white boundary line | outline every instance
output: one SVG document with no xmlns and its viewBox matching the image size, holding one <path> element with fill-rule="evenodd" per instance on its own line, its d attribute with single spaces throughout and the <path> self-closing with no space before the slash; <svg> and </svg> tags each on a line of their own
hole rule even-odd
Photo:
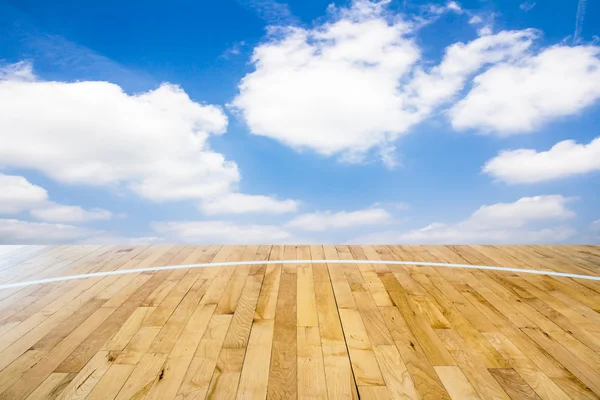
<svg viewBox="0 0 600 400">
<path fill-rule="evenodd" d="M 51 278 L 0 285 L 0 290 L 5 289 L 55 282 L 106 276 L 156 271 L 211 267 L 242 265 L 296 264 L 376 264 L 429 266 L 501 271 L 563 277 L 600 281 L 600 276 L 583 275 L 549 271 L 513 268 L 509 268 L 494 266 L 482 266 L 466 264 L 459 264 L 428 262 L 402 261 L 368 260 L 270 260 L 268 261 L 242 261 L 210 263 L 181 265 L 154 267 L 110 271 Z"/>
</svg>

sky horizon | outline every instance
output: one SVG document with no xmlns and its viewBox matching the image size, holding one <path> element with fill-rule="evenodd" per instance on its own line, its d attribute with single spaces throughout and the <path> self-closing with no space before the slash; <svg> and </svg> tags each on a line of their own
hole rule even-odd
<svg viewBox="0 0 600 400">
<path fill-rule="evenodd" d="M 450 2 L 291 0 L 226 0 L 216 3 L 176 0 L 167 4 L 156 1 L 118 3 L 111 0 L 92 6 L 69 1 L 0 0 L 0 244 L 153 244 L 157 243 L 226 244 L 332 243 L 465 244 L 600 244 L 600 1 L 557 2 L 471 0 Z"/>
</svg>

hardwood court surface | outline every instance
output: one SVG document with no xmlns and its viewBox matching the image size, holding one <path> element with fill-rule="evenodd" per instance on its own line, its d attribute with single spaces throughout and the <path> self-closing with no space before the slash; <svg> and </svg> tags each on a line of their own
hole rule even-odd
<svg viewBox="0 0 600 400">
<path fill-rule="evenodd" d="M 135 273 L 48 283 L 0 290 L 0 399 L 347 399 L 600 399 L 600 281 L 509 272 L 407 265 L 301 263 L 297 264 L 241 265 Z M 103 271 L 223 261 L 338 259 L 428 261 L 534 269 L 600 276 L 600 246 L 180 246 L 158 245 L 148 246 L 0 246 L 0 284 Z"/>
</svg>

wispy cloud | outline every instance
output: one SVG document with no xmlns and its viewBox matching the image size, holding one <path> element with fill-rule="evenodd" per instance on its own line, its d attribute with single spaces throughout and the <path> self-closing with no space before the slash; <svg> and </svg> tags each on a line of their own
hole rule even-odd
<svg viewBox="0 0 600 400">
<path fill-rule="evenodd" d="M 576 17 L 576 22 L 575 31 L 573 37 L 573 44 L 576 45 L 580 43 L 581 39 L 580 37 L 582 32 L 585 14 L 587 0 L 579 0 L 578 5 Z"/>
<path fill-rule="evenodd" d="M 59 80 L 67 80 L 63 74 L 68 71 L 68 80 L 98 80 L 109 81 L 123 86 L 127 91 L 134 92 L 146 90 L 157 86 L 161 83 L 148 73 L 124 65 L 87 47 L 40 28 L 30 16 L 18 9 L 6 4 L 0 4 L 0 34 L 6 42 L 11 43 L 19 47 L 23 59 L 34 62 L 38 67 L 42 66 L 46 73 Z"/>
<path fill-rule="evenodd" d="M 225 50 L 221 56 L 222 58 L 227 59 L 231 57 L 240 55 L 242 53 L 243 49 L 246 45 L 247 44 L 243 41 L 242 41 L 234 43 L 231 47 L 229 47 Z"/>
<path fill-rule="evenodd" d="M 298 22 L 297 18 L 293 16 L 287 4 L 278 2 L 273 0 L 238 0 L 238 3 L 254 11 L 258 17 L 264 20 L 271 25 L 285 25 L 294 24 Z"/>
<path fill-rule="evenodd" d="M 532 9 L 536 6 L 536 2 L 532 1 L 525 1 L 524 3 L 520 4 L 520 9 L 521 9 L 526 12 L 530 11 Z"/>
</svg>

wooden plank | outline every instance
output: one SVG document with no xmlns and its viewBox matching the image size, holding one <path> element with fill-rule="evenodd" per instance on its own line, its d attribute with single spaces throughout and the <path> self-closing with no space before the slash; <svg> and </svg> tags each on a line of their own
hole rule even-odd
<svg viewBox="0 0 600 400">
<path fill-rule="evenodd" d="M 253 322 L 250 338 L 246 352 L 245 360 L 242 369 L 237 394 L 237 398 L 250 400 L 266 398 L 267 392 L 271 354 L 274 331 L 274 319 L 262 319 Z"/>
<path fill-rule="evenodd" d="M 27 398 L 27 400 L 41 400 L 56 399 L 60 394 L 65 387 L 69 384 L 76 374 L 68 373 L 53 373 L 48 376 L 49 377 L 37 387 Z"/>
<path fill-rule="evenodd" d="M 390 400 L 394 399 L 386 386 L 360 386 L 358 390 L 360 394 L 360 399 L 367 400 Z"/>
<path fill-rule="evenodd" d="M 115 398 L 133 371 L 135 367 L 134 365 L 120 364 L 112 364 L 94 388 L 86 398 L 86 400 L 111 400 Z"/>
<path fill-rule="evenodd" d="M 244 348 L 247 346 L 258 299 L 263 279 L 262 275 L 256 275 L 254 276 L 249 276 L 244 287 L 237 306 L 223 346 L 227 348 Z"/>
<path fill-rule="evenodd" d="M 457 332 L 451 329 L 438 329 L 436 332 L 450 352 L 460 368 L 476 391 L 480 397 L 509 400 L 509 396 L 506 393 L 485 367 L 478 359 L 473 357 L 469 348 Z"/>
<path fill-rule="evenodd" d="M 233 314 L 239 300 L 247 278 L 250 272 L 251 266 L 241 265 L 237 266 L 222 295 L 215 312 L 218 314 Z"/>
<path fill-rule="evenodd" d="M 213 315 L 203 335 L 177 394 L 177 398 L 188 399 L 204 399 L 208 391 L 211 380 L 222 346 L 224 340 L 233 316 L 229 314 L 220 314 L 218 315 Z"/>
<path fill-rule="evenodd" d="M 145 319 L 151 314 L 154 309 L 153 307 L 144 307 L 138 307 L 125 322 L 117 332 L 102 346 L 102 350 L 122 351 L 140 329 Z"/>
<path fill-rule="evenodd" d="M 255 313 L 255 319 L 274 319 L 275 315 L 279 290 L 282 267 L 281 265 L 267 265 L 263 283 Z"/>
<path fill-rule="evenodd" d="M 117 400 L 136 399 L 145 398 L 152 387 L 156 379 L 161 376 L 164 372 L 163 370 L 167 355 L 160 353 L 146 353 L 140 361 L 124 384 L 116 397 Z"/>
<path fill-rule="evenodd" d="M 371 294 L 375 303 L 379 307 L 394 306 L 384 286 L 377 275 L 377 271 L 373 265 L 369 264 L 359 264 L 358 267 Z M 355 259 L 366 260 L 370 259 L 367 254 L 361 246 L 348 246 Z"/>
<path fill-rule="evenodd" d="M 115 311 L 114 309 L 100 308 L 49 352 L 45 358 L 30 369 L 6 391 L 0 395 L 0 398 L 8 399 L 21 398 L 26 397 L 52 373 L 64 359 L 68 357 L 78 346 L 82 342 Z"/>
<path fill-rule="evenodd" d="M 561 344 L 552 339 L 548 334 L 538 328 L 521 328 L 522 331 L 559 362 L 593 391 L 596 395 L 600 395 L 600 373 L 593 369 L 583 362 Z"/>
<path fill-rule="evenodd" d="M 378 345 L 373 348 L 386 385 L 389 391 L 394 399 L 419 399 L 413 380 L 404 363 L 395 345 Z"/>
<path fill-rule="evenodd" d="M 416 389 L 422 399 L 431 400 L 449 400 L 450 398 L 443 385 L 420 345 L 412 333 L 399 310 L 395 307 L 381 307 L 380 310 L 394 340 L 402 358 L 413 380 Z"/>
<path fill-rule="evenodd" d="M 313 264 L 313 273 L 322 350 L 328 394 L 329 399 L 357 399 L 358 395 L 346 345 L 344 341 L 344 336 L 340 321 L 335 297 L 326 264 Z M 311 246 L 311 258 L 316 259 L 324 259 L 323 246 Z"/>
<path fill-rule="evenodd" d="M 160 273 L 154 275 L 141 287 L 124 303 L 120 306 L 91 334 L 59 365 L 55 372 L 79 372 L 83 367 L 106 342 L 111 337 L 118 331 L 121 326 L 131 315 L 142 302 L 158 285 L 162 279 L 162 274 Z"/>
<path fill-rule="evenodd" d="M 383 378 L 372 347 L 359 312 L 352 309 L 339 309 L 340 316 L 355 378 L 357 385 L 385 385 Z"/>
<path fill-rule="evenodd" d="M 164 300 L 154 310 L 145 321 L 144 326 L 150 326 L 160 327 L 164 326 L 172 314 L 183 299 L 193 286 L 200 275 L 198 274 L 190 274 L 188 278 L 182 278 Z"/>
<path fill-rule="evenodd" d="M 185 327 L 197 308 L 198 304 L 210 286 L 211 280 L 197 279 L 189 291 L 177 306 L 151 345 L 150 352 L 163 353 L 167 354 L 172 350 L 179 338 Z M 150 319 L 154 314 L 152 312 Z"/>
<path fill-rule="evenodd" d="M 366 292 L 354 292 L 353 294 L 355 298 L 358 310 L 363 321 L 368 336 L 370 341 L 373 346 L 384 345 L 393 345 L 394 343 L 393 339 L 370 293 Z"/>
<path fill-rule="evenodd" d="M 600 370 L 600 355 L 596 353 L 576 339 L 570 334 L 566 332 L 554 323 L 531 307 L 526 301 L 522 301 L 500 285 L 496 283 L 483 273 L 480 278 L 488 287 L 492 287 L 495 291 L 500 296 L 508 303 L 535 324 L 533 327 L 538 327 L 555 340 L 567 346 L 570 351 L 593 369 Z"/>
<path fill-rule="evenodd" d="M 175 398 L 198 346 L 211 318 L 214 313 L 216 305 L 199 305 L 187 322 L 182 332 L 168 356 L 160 375 L 155 379 L 154 384 L 148 394 L 145 398 L 158 400 Z"/>
<path fill-rule="evenodd" d="M 455 366 L 434 366 L 436 372 L 453 400 L 479 400 L 480 398 L 473 387 L 459 367 Z"/>
<path fill-rule="evenodd" d="M 327 399 L 327 390 L 321 344 L 321 340 L 318 327 L 310 326 L 298 326 L 297 331 L 298 368 L 297 372 L 298 386 L 298 398 L 303 399 Z"/>
<path fill-rule="evenodd" d="M 514 370 L 518 372 L 529 386 L 543 399 L 557 399 L 566 400 L 571 398 L 530 360 L 523 352 L 504 335 L 500 333 L 495 334 L 491 333 L 486 333 L 485 335 L 493 346 L 498 350 L 509 363 Z"/>
<path fill-rule="evenodd" d="M 74 399 L 87 397 L 98 383 L 102 377 L 107 371 L 114 361 L 114 357 L 107 351 L 101 351 L 96 354 L 72 380 L 65 387 L 58 396 L 58 400 Z"/>
<path fill-rule="evenodd" d="M 427 322 L 411 308 L 408 302 L 406 293 L 402 287 L 391 273 L 384 273 L 381 278 L 394 303 L 404 318 L 412 333 L 418 342 L 432 365 L 436 366 L 443 365 L 457 365 L 448 351 Z"/>
<path fill-rule="evenodd" d="M 297 397 L 297 324 L 296 301 L 297 279 L 296 274 L 284 270 L 281 275 L 280 290 L 277 303 L 273 342 L 272 347 L 268 387 L 268 397 L 279 398 Z"/>
<path fill-rule="evenodd" d="M 512 399 L 541 399 L 536 393 L 523 379 L 513 368 L 491 368 L 489 371 Z"/>
<path fill-rule="evenodd" d="M 487 368 L 504 368 L 509 366 L 502 357 L 490 344 L 482 334 L 470 321 L 475 318 L 477 326 L 484 327 L 486 331 L 491 331 L 486 322 L 481 321 L 484 316 L 474 312 L 472 310 L 468 311 L 469 319 L 467 319 L 459 309 L 454 305 L 459 301 L 466 302 L 463 296 L 459 294 L 453 296 L 454 303 L 434 284 L 427 277 L 419 280 L 441 310 L 448 323 L 447 325 L 435 318 L 431 319 L 430 324 L 441 325 L 441 329 L 447 329 L 451 326 L 461 337 L 469 347 L 473 349 L 474 353 Z M 421 314 L 434 314 L 430 311 L 422 311 Z M 461 311 L 468 307 L 461 306 Z M 429 301 L 433 306 L 433 301 Z"/>
<path fill-rule="evenodd" d="M 416 310 L 426 319 L 430 326 L 434 329 L 449 329 L 451 326 L 450 322 L 445 317 L 434 304 L 431 299 L 427 296 L 410 296 L 412 303 L 416 306 Z"/>
<path fill-rule="evenodd" d="M 4 368 L 30 348 L 64 320 L 74 313 L 80 306 L 91 299 L 106 287 L 118 280 L 118 277 L 112 276 L 100 280 L 94 279 L 75 281 L 76 285 L 59 298 L 39 311 L 36 315 L 46 316 L 47 318 L 34 328 L 21 337 L 6 349 L 0 353 L 0 370 Z M 122 261 L 115 260 L 116 266 Z"/>
<path fill-rule="evenodd" d="M 248 276 L 226 336 L 223 345 L 221 352 L 217 361 L 217 367 L 211 381 L 209 389 L 209 397 L 213 397 L 222 399 L 235 397 L 242 371 L 247 346 L 261 286 L 263 277 L 260 273 L 264 269 L 256 269 L 254 274 Z"/>
<path fill-rule="evenodd" d="M 0 372 L 0 393 L 5 391 L 7 389 L 15 382 L 28 370 L 40 361 L 40 360 L 46 353 L 45 351 L 35 350 L 30 350 L 26 352 L 14 362 Z"/>
<path fill-rule="evenodd" d="M 314 327 L 318 326 L 318 318 L 314 285 L 313 271 L 311 264 L 300 264 L 297 269 L 297 303 L 301 305 L 298 309 L 297 327 Z"/>
<path fill-rule="evenodd" d="M 334 291 L 337 305 L 338 308 L 351 308 L 355 310 L 356 306 L 352 292 L 344 273 L 343 266 L 339 264 L 327 264 L 329 272 L 330 281 Z M 330 259 L 334 260 L 338 259 L 338 254 L 335 246 L 323 246 L 323 249 L 326 259 Z"/>
<path fill-rule="evenodd" d="M 207 399 L 234 399 L 237 392 L 237 387 L 242 368 L 245 352 L 245 348 L 222 348 L 210 383 L 207 395 Z"/>
<path fill-rule="evenodd" d="M 119 364 L 138 364 L 144 355 L 148 350 L 161 329 L 162 328 L 150 326 L 148 327 L 141 327 L 126 346 L 117 358 L 116 363 Z"/>
<path fill-rule="evenodd" d="M 87 302 L 73 314 L 45 336 L 32 347 L 35 349 L 48 351 L 55 347 L 60 342 L 95 312 L 104 304 L 104 300 L 92 299 Z M 61 371 L 65 373 L 69 371 Z"/>
</svg>

